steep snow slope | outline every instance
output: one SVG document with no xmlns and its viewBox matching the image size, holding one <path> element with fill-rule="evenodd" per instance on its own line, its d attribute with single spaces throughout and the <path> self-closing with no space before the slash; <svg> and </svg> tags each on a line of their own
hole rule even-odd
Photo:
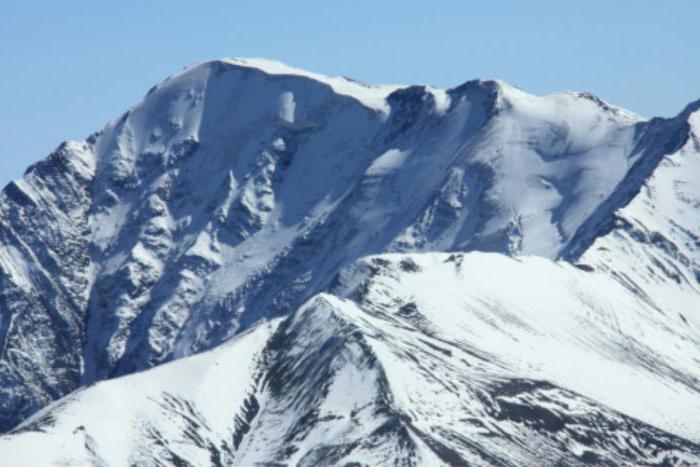
<svg viewBox="0 0 700 467">
<path fill-rule="evenodd" d="M 583 254 L 580 261 L 609 272 L 619 281 L 651 303 L 670 320 L 700 330 L 700 119 L 699 102 L 691 105 L 676 119 L 660 123 L 660 125 L 680 127 L 685 138 L 678 144 L 676 150 L 662 158 L 653 173 L 646 178 L 640 191 L 624 206 L 597 226 L 600 231 L 589 249 Z"/>
<path fill-rule="evenodd" d="M 662 156 L 678 150 L 672 142 L 686 138 L 688 125 L 648 122 L 585 93 L 570 92 L 537 98 L 498 81 L 471 81 L 448 91 L 420 86 L 372 86 L 341 78 L 328 78 L 264 60 L 222 60 L 191 66 L 153 88 L 139 104 L 84 142 L 66 143 L 45 161 L 30 168 L 22 180 L 6 186 L 0 197 L 0 429 L 7 430 L 51 400 L 91 382 L 138 371 L 215 346 L 263 319 L 284 315 L 329 285 L 331 278 L 342 268 L 367 255 L 391 251 L 485 251 L 577 258 L 599 234 L 598 222 L 611 217 L 626 192 L 634 193 L 644 181 L 633 168 L 647 167 L 650 174 Z"/>
<path fill-rule="evenodd" d="M 0 454 L 4 465 L 131 465 L 135 462 L 143 464 L 151 456 L 164 462 L 173 462 L 180 458 L 196 465 L 230 461 L 235 431 L 242 429 L 250 395 L 256 390 L 261 352 L 275 328 L 275 323 L 261 325 L 251 332 L 242 335 L 212 351 L 124 378 L 96 384 L 76 392 L 40 412 L 13 432 L 22 434 L 2 447 L 6 450 Z M 47 436 L 52 425 L 57 429 L 53 436 Z M 180 446 L 171 453 L 171 446 Z"/>
<path fill-rule="evenodd" d="M 700 384 L 700 336 L 682 327 L 664 326 L 665 318 L 641 298 L 601 273 L 584 272 L 571 265 L 532 257 L 515 260 L 495 253 L 386 255 L 367 258 L 340 273 L 332 294 L 319 294 L 286 319 L 263 324 L 212 351 L 140 373 L 92 385 L 54 403 L 0 439 L 0 457 L 9 465 L 58 462 L 121 465 L 141 464 L 154 465 L 377 465 L 693 465 L 700 462 L 699 398 Z"/>
</svg>

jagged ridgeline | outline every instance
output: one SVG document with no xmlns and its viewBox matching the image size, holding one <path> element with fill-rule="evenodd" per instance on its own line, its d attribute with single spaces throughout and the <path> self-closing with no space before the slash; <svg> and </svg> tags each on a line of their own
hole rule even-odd
<svg viewBox="0 0 700 467">
<path fill-rule="evenodd" d="M 700 103 L 692 103 L 675 118 L 647 120 L 580 91 L 533 96 L 500 81 L 470 81 L 449 91 L 426 86 L 374 86 L 343 78 L 328 78 L 269 61 L 230 59 L 193 65 L 154 87 L 140 103 L 85 141 L 65 143 L 0 193 L 0 430 L 0 463 L 17 466 L 29 463 L 188 465 L 555 465 L 598 464 L 691 465 L 700 462 L 700 190 Z"/>
</svg>

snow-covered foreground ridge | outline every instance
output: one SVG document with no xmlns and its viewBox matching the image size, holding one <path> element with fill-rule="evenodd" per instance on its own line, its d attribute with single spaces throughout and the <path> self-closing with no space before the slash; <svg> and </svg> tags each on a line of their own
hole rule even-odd
<svg viewBox="0 0 700 467">
<path fill-rule="evenodd" d="M 569 465 L 590 464 L 667 465 L 700 463 L 699 346 L 691 330 L 666 328 L 668 318 L 622 285 L 598 273 L 587 273 L 567 264 L 534 257 L 517 260 L 491 253 L 427 253 L 385 255 L 366 258 L 340 273 L 332 293 L 320 293 L 287 318 L 263 323 L 213 350 L 140 373 L 103 382 L 78 391 L 45 408 L 0 440 L 0 457 L 14 459 L 17 465 L 62 463 L 108 465 L 357 465 Z"/>
<path fill-rule="evenodd" d="M 253 465 L 257 462 L 311 465 L 359 462 L 377 466 L 385 463 L 523 465 L 547 455 L 548 463 L 693 463 L 698 441 L 700 314 L 700 102 L 692 103 L 675 118 L 645 120 L 583 92 L 564 92 L 538 98 L 499 81 L 471 81 L 447 91 L 424 86 L 373 86 L 343 78 L 329 78 L 265 60 L 209 61 L 186 69 L 154 87 L 140 103 L 85 141 L 65 143 L 0 193 L 0 429 L 10 432 L 1 438 L 0 459 L 26 459 L 41 442 L 46 463 L 172 463 Z"/>
</svg>

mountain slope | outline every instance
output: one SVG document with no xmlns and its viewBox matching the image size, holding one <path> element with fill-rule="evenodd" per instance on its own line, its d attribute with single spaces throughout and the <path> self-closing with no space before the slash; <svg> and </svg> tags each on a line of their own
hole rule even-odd
<svg viewBox="0 0 700 467">
<path fill-rule="evenodd" d="M 697 330 L 698 279 L 697 206 L 692 189 L 697 183 L 696 107 L 691 106 L 674 119 L 644 120 L 586 93 L 568 92 L 537 98 L 499 81 L 471 81 L 447 91 L 423 86 L 372 86 L 342 78 L 328 78 L 263 60 L 224 60 L 195 64 L 154 87 L 140 103 L 85 141 L 66 143 L 1 192 L 0 201 L 0 429 L 8 430 L 53 400 L 96 381 L 132 373 L 214 347 L 265 320 L 289 314 L 314 295 L 328 290 L 339 271 L 366 256 L 385 252 L 488 251 L 511 255 L 532 254 L 581 262 L 613 273 L 629 288 L 650 283 L 643 300 L 673 316 L 669 332 L 683 334 L 685 343 L 694 342 Z M 652 185 L 679 196 L 664 196 L 664 205 L 644 198 Z M 680 271 L 681 288 L 666 280 L 669 262 Z M 640 211 L 647 212 L 642 236 L 633 228 Z M 670 298 L 683 305 L 682 317 L 672 310 Z M 657 227 L 657 209 L 664 209 L 665 220 Z M 675 248 L 651 233 L 660 232 Z M 646 262 L 655 273 L 647 276 Z"/>
<path fill-rule="evenodd" d="M 629 288 L 644 297 L 671 320 L 681 320 L 688 326 L 700 329 L 700 317 L 697 306 L 700 295 L 700 192 L 698 179 L 700 165 L 700 103 L 693 103 L 675 119 L 660 124 L 680 128 L 684 139 L 675 144 L 676 149 L 663 156 L 653 172 L 645 178 L 640 190 L 622 207 L 597 225 L 599 232 L 591 237 L 594 241 L 579 260 L 608 272 Z"/>
<path fill-rule="evenodd" d="M 88 216 L 90 204 L 89 183 L 92 177 L 92 167 L 86 155 L 88 144 L 70 143 L 63 145 L 48 158 L 32 167 L 21 181 L 10 183 L 0 194 L 0 331 L 0 428 L 8 429 L 23 416 L 33 412 L 76 387 L 81 379 L 82 355 L 89 286 L 92 272 L 89 250 L 90 225 Z"/>
<path fill-rule="evenodd" d="M 601 273 L 584 272 L 570 265 L 532 257 L 515 260 L 496 254 L 449 254 L 385 255 L 365 259 L 338 275 L 334 293 L 317 295 L 286 319 L 262 324 L 212 351 L 86 388 L 46 408 L 0 440 L 0 458 L 47 463 L 57 462 L 120 465 L 141 464 L 226 465 L 428 465 L 692 465 L 700 461 L 697 401 L 700 389 L 699 334 L 658 325 L 663 319 L 651 305 Z"/>
</svg>

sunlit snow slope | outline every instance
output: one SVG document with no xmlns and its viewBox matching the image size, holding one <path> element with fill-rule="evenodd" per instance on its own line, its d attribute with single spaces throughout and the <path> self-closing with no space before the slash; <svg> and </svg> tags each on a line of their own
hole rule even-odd
<svg viewBox="0 0 700 467">
<path fill-rule="evenodd" d="M 33 416 L 1 441 L 6 454 L 33 455 L 22 447 L 44 442 L 46 459 L 124 465 L 133 462 L 239 463 L 274 462 L 315 465 L 358 461 L 376 466 L 397 459 L 411 463 L 535 463 L 538 455 L 564 462 L 677 463 L 696 452 L 700 328 L 700 113 L 695 102 L 673 119 L 642 119 L 584 92 L 564 92 L 538 98 L 499 81 L 471 81 L 447 91 L 425 86 L 373 86 L 343 78 L 328 78 L 267 60 L 210 61 L 187 68 L 153 88 L 139 104 L 83 142 L 67 142 L 0 193 L 0 429 L 9 430 L 56 399 L 71 394 Z M 370 303 L 347 281 L 377 267 L 387 277 Z M 391 252 L 406 254 L 419 270 L 393 274 L 396 256 L 361 259 Z M 208 353 L 84 389 L 78 388 L 215 348 Z M 319 387 L 355 387 L 363 388 L 341 397 Z M 232 399 L 201 398 L 217 387 Z M 209 368 L 225 361 L 231 370 L 222 376 Z M 463 366 L 451 358 L 460 352 L 473 353 Z M 104 437 L 116 430 L 122 434 L 111 448 Z M 433 348 L 435 360 L 411 357 Z M 324 359 L 293 363 L 315 352 Z M 320 420 L 325 409 L 341 418 Z"/>
<path fill-rule="evenodd" d="M 340 273 L 332 294 L 318 294 L 288 318 L 263 324 L 209 352 L 79 390 L 30 418 L 0 441 L 0 457 L 22 462 L 124 465 L 411 465 L 683 465 L 700 463 L 700 407 L 697 403 L 700 386 L 700 340 L 691 330 L 664 326 L 665 318 L 641 298 L 603 274 L 584 272 L 569 264 L 531 257 L 515 260 L 500 254 L 426 254 L 370 256 Z"/>
</svg>

